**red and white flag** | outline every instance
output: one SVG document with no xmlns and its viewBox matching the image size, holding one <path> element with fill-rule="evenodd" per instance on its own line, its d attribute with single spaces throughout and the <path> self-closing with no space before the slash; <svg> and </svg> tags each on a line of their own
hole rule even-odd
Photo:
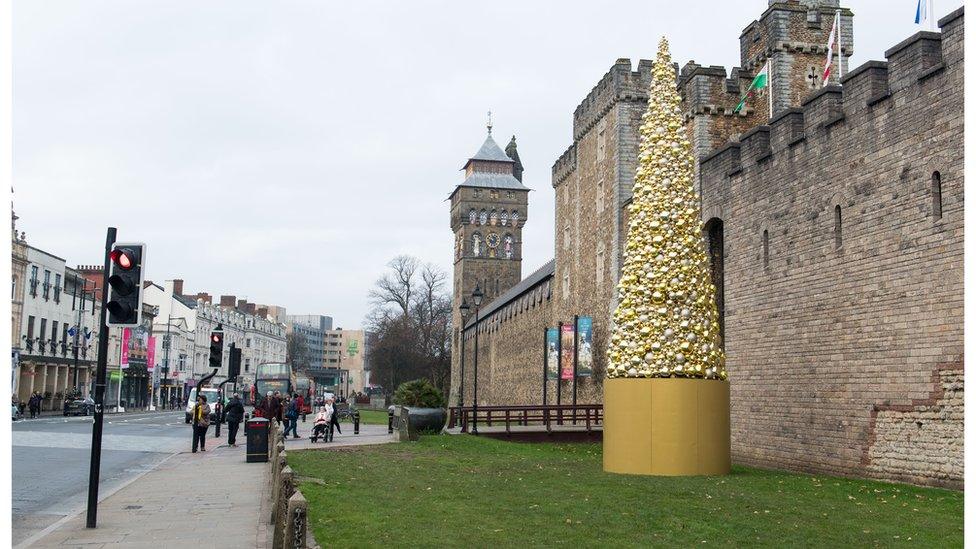
<svg viewBox="0 0 976 549">
<path fill-rule="evenodd" d="M 822 79 L 822 85 L 825 86 L 828 84 L 831 73 L 832 60 L 835 43 L 837 44 L 838 54 L 838 62 L 839 76 L 842 76 L 841 61 L 842 61 L 840 49 L 840 12 L 836 11 L 834 21 L 829 36 L 827 46 L 827 56 Z"/>
</svg>

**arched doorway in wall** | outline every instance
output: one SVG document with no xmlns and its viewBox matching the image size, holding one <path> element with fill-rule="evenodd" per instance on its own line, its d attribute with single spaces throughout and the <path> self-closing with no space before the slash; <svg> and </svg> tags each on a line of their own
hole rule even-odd
<svg viewBox="0 0 976 549">
<path fill-rule="evenodd" d="M 712 281 L 716 289 L 716 303 L 718 308 L 720 332 L 723 342 L 725 338 L 724 321 L 725 310 L 724 305 L 724 225 L 721 219 L 714 217 L 706 222 L 704 226 L 706 249 L 710 261 Z"/>
</svg>

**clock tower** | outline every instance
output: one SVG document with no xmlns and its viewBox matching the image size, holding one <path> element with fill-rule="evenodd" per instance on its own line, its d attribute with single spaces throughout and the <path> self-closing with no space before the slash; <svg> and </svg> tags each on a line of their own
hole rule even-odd
<svg viewBox="0 0 976 549">
<path fill-rule="evenodd" d="M 527 219 L 527 197 L 529 189 L 521 183 L 522 165 L 518 156 L 514 136 L 504 152 L 494 140 L 489 125 L 487 137 L 480 149 L 463 165 L 464 179 L 450 195 L 450 222 L 454 235 L 454 327 L 461 326 L 458 308 L 463 298 L 470 300 L 471 294 L 478 285 L 484 294 L 482 308 L 521 280 L 522 229 Z"/>
</svg>

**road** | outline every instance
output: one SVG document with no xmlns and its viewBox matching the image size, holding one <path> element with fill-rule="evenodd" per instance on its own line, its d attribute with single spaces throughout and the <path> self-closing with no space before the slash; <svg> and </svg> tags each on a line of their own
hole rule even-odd
<svg viewBox="0 0 976 549">
<path fill-rule="evenodd" d="M 53 417 L 12 422 L 12 511 L 13 545 L 63 518 L 84 509 L 86 505 L 90 458 L 92 417 Z M 107 494 L 175 453 L 188 450 L 191 442 L 190 427 L 184 423 L 184 412 L 176 411 L 139 414 L 106 415 L 103 431 L 101 470 L 99 488 L 100 496 Z"/>
</svg>

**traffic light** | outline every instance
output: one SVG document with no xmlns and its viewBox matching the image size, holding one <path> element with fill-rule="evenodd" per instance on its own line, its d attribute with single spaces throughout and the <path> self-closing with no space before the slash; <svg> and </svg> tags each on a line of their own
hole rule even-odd
<svg viewBox="0 0 976 549">
<path fill-rule="evenodd" d="M 219 369 L 222 364 L 222 358 L 224 334 L 222 328 L 218 324 L 218 328 L 211 332 L 210 339 L 210 349 L 209 364 L 211 368 Z"/>
<path fill-rule="evenodd" d="M 108 313 L 107 326 L 134 327 L 141 325 L 144 268 L 145 262 L 145 245 L 141 243 L 115 243 L 110 253 L 110 275 L 108 279 L 107 311 Z"/>
<path fill-rule="evenodd" d="M 233 380 L 237 378 L 240 374 L 241 360 L 242 353 L 241 349 L 237 348 L 235 344 L 231 342 L 229 352 L 229 369 L 227 378 Z"/>
</svg>

